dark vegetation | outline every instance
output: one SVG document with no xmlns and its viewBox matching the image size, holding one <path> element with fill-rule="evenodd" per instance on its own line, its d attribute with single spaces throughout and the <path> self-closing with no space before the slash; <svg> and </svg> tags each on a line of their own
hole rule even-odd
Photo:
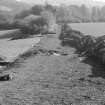
<svg viewBox="0 0 105 105">
<path fill-rule="evenodd" d="M 90 57 L 94 57 L 101 61 L 101 63 L 103 63 L 104 65 L 105 61 L 105 36 L 97 37 L 97 38 L 90 35 L 84 35 L 80 32 L 73 30 L 70 28 L 69 27 L 66 23 L 65 25 L 62 25 L 62 28 L 60 37 L 59 37 L 62 41 L 62 45 L 66 45 L 74 47 L 76 47 L 77 51 L 80 55 L 81 56 Z"/>
<path fill-rule="evenodd" d="M 48 32 L 49 31 L 49 27 L 54 23 L 51 22 L 55 22 L 55 18 L 53 17 L 55 17 L 53 13 L 47 10 L 47 7 L 41 6 L 42 5 L 37 5 L 33 7 L 29 10 L 25 10 L 20 13 L 15 15 L 16 16 L 12 15 L 7 14 L 9 13 L 4 14 L 6 13 L 0 13 L 0 19 L 1 17 L 0 24 L 0 30 L 12 29 L 16 29 L 16 28 L 20 29 L 21 33 L 23 36 L 24 37 L 28 35 L 28 36 L 36 34 L 41 34 L 39 33 L 43 34 Z"/>
</svg>

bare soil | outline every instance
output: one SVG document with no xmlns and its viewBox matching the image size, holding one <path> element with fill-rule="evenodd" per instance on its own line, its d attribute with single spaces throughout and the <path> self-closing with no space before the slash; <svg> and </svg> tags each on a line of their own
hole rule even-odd
<svg viewBox="0 0 105 105">
<path fill-rule="evenodd" d="M 97 60 L 92 58 L 88 58 L 84 59 L 81 61 L 77 54 L 75 53 L 76 49 L 71 47 L 63 47 L 60 45 L 60 41 L 57 37 L 55 34 L 55 36 L 49 35 L 41 40 L 34 48 L 35 49 L 40 49 L 38 48 L 49 50 L 55 50 L 67 53 L 68 54 L 67 56 L 59 55 L 60 56 L 54 55 L 48 55 L 44 53 L 40 53 L 36 55 L 31 56 L 24 60 L 20 58 L 20 62 L 18 66 L 19 67 L 12 67 L 5 71 L 6 72 L 16 71 L 16 77 L 11 81 L 0 82 L 0 105 L 105 105 L 105 74 L 104 65 L 101 65 Z"/>
</svg>

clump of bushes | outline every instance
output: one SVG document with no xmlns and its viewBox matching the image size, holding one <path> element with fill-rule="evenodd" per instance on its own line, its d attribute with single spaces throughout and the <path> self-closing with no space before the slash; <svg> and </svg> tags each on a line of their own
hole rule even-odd
<svg viewBox="0 0 105 105">
<path fill-rule="evenodd" d="M 79 45 L 76 43 L 80 43 L 81 38 L 84 36 L 81 32 L 71 29 L 71 27 L 66 23 L 62 25 L 61 28 L 61 33 L 59 37 L 60 40 L 62 40 L 62 45 L 69 45 L 69 44 L 78 48 L 79 48 Z M 75 40 L 74 41 L 74 39 L 75 39 Z"/>
<path fill-rule="evenodd" d="M 75 43 L 75 46 L 80 53 L 80 55 L 89 57 L 92 56 L 96 57 L 97 58 L 103 63 L 105 63 L 105 35 L 100 37 L 96 37 L 98 38 L 91 36 L 93 35 L 84 35 L 81 33 L 77 31 L 69 29 L 71 30 L 68 31 L 67 29 L 67 32 L 65 28 L 60 35 L 60 37 L 62 37 L 61 39 L 63 43 L 67 43 L 67 45 L 69 41 L 69 44 L 73 42 Z"/>
<path fill-rule="evenodd" d="M 84 36 L 81 32 L 74 30 L 70 27 L 71 26 L 66 23 L 62 25 L 61 30 L 61 34 L 59 38 L 61 39 L 65 39 L 68 40 L 66 39 L 70 40 L 74 38 L 75 39 L 77 39 L 77 36 L 79 40 L 81 38 Z M 79 34 L 80 35 L 78 35 L 78 34 Z"/>
<path fill-rule="evenodd" d="M 45 19 L 40 16 L 31 15 L 26 17 L 18 23 L 18 25 L 20 29 L 23 34 L 33 34 L 31 35 L 35 34 L 38 34 L 44 32 L 42 31 L 47 31 L 47 23 Z"/>
</svg>

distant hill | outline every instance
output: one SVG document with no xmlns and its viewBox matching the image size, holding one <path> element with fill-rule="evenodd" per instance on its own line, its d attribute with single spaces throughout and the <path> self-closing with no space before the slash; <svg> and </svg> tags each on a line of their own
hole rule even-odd
<svg viewBox="0 0 105 105">
<path fill-rule="evenodd" d="M 0 0 L 0 11 L 10 12 L 13 13 L 17 13 L 25 9 L 29 9 L 31 6 L 32 5 L 22 2 L 18 2 L 15 0 Z"/>
</svg>

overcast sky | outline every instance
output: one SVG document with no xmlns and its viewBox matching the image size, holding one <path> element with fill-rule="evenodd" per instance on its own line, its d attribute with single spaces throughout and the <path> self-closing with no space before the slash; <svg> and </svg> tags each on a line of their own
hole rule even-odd
<svg viewBox="0 0 105 105">
<path fill-rule="evenodd" d="M 16 0 L 21 2 L 22 1 L 29 3 L 37 3 L 35 4 L 41 3 L 42 4 L 46 2 L 44 1 L 48 1 L 49 3 L 56 4 L 67 4 L 71 1 L 75 1 L 73 2 L 78 1 L 82 1 L 80 0 Z M 104 2 L 105 0 L 82 0 L 85 1 L 90 1 L 88 2 L 95 1 L 99 1 L 102 2 L 100 1 Z"/>
</svg>

